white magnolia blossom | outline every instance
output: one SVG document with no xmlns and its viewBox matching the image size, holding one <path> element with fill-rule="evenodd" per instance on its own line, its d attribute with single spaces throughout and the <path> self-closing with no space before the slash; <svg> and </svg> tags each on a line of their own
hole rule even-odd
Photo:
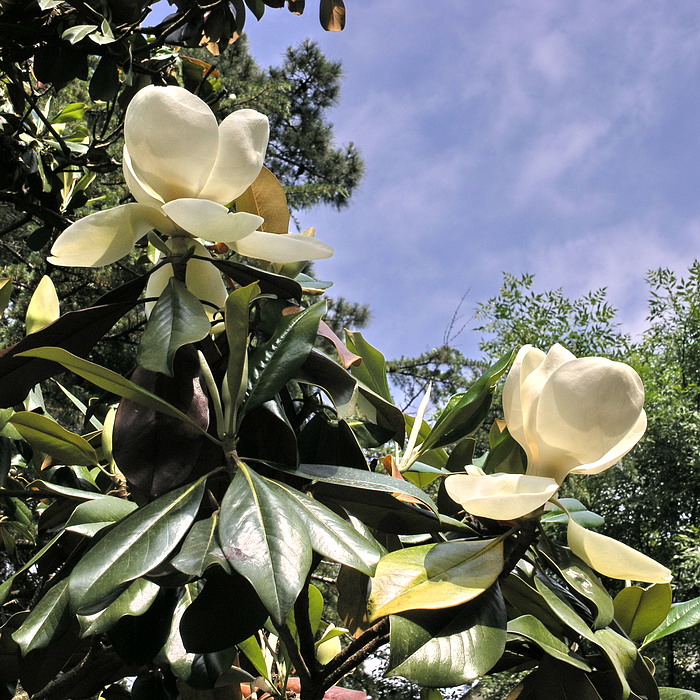
<svg viewBox="0 0 700 700">
<path fill-rule="evenodd" d="M 230 212 L 227 206 L 248 188 L 260 173 L 269 135 L 269 124 L 265 116 L 249 108 L 233 112 L 219 124 L 207 104 L 184 88 L 148 86 L 139 91 L 130 103 L 125 115 L 123 165 L 125 181 L 136 201 L 90 215 L 72 224 L 59 236 L 51 250 L 50 263 L 63 266 L 96 267 L 115 262 L 129 253 L 136 242 L 152 229 L 171 239 L 188 239 L 198 255 L 206 255 L 206 251 L 192 239 L 221 242 L 244 255 L 272 262 L 287 263 L 331 257 L 332 248 L 310 237 L 294 234 L 276 234 L 257 231 L 264 219 L 246 212 Z M 188 263 L 187 282 L 194 292 L 208 290 L 208 296 L 199 297 L 216 304 L 226 296 L 220 273 L 210 264 L 195 260 Z M 158 277 L 167 279 L 173 272 L 170 265 Z M 149 286 L 160 287 L 162 280 Z"/>
<path fill-rule="evenodd" d="M 470 514 L 500 520 L 510 520 L 525 516 L 539 509 L 553 497 L 568 474 L 596 474 L 616 464 L 641 438 L 646 428 L 646 416 L 643 409 L 644 389 L 638 374 L 626 364 L 596 357 L 578 358 L 558 344 L 545 353 L 529 345 L 524 346 L 517 355 L 504 385 L 503 404 L 506 423 L 511 435 L 523 448 L 527 456 L 526 474 L 485 474 L 480 468 L 469 466 L 465 474 L 451 475 L 444 481 L 448 494 Z M 670 572 L 656 562 L 612 539 L 586 530 L 572 521 L 569 527 L 569 542 L 574 552 L 602 573 L 611 576 L 616 569 L 614 561 L 603 571 L 598 565 L 619 547 L 620 560 L 628 563 L 621 578 L 655 582 L 668 579 Z M 590 553 L 604 543 L 602 559 Z"/>
</svg>

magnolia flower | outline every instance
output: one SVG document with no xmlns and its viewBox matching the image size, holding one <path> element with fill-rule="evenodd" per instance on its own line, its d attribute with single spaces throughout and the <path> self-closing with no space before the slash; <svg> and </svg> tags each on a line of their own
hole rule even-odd
<svg viewBox="0 0 700 700">
<path fill-rule="evenodd" d="M 50 263 L 63 266 L 97 267 L 117 261 L 130 252 L 137 241 L 153 228 L 169 239 L 168 246 L 179 253 L 194 245 L 196 254 L 206 256 L 204 249 L 192 239 L 222 242 L 243 255 L 279 263 L 288 263 L 329 257 L 333 253 L 330 247 L 310 237 L 292 234 L 276 234 L 257 231 L 264 219 L 246 212 L 230 212 L 227 206 L 247 189 L 260 173 L 269 135 L 268 119 L 250 108 L 233 112 L 219 125 L 213 112 L 201 99 L 182 88 L 149 86 L 139 91 L 132 100 L 125 114 L 123 165 L 125 181 L 136 201 L 90 215 L 72 224 L 59 236 L 51 250 Z M 212 265 L 196 260 L 188 263 L 187 282 L 200 290 L 208 290 L 206 300 L 218 304 L 226 292 L 220 275 Z M 171 266 L 166 266 L 157 287 L 172 274 Z M 177 239 L 189 239 L 188 245 L 177 244 Z"/>
<path fill-rule="evenodd" d="M 465 474 L 451 475 L 444 481 L 448 494 L 470 514 L 499 520 L 510 520 L 523 517 L 539 509 L 553 497 L 568 474 L 596 474 L 616 464 L 641 439 L 646 427 L 646 416 L 643 409 L 644 389 L 638 374 L 628 365 L 599 357 L 577 358 L 557 343 L 547 354 L 529 345 L 521 348 L 508 375 L 504 388 L 503 404 L 507 427 L 511 435 L 523 448 L 527 456 L 526 475 L 499 473 L 487 475 L 477 467 L 469 466 Z M 656 562 L 613 539 L 589 531 L 569 519 L 569 543 L 574 553 L 602 573 L 613 577 L 655 582 L 670 580 L 670 571 Z"/>
<path fill-rule="evenodd" d="M 505 520 L 524 516 L 545 504 L 554 495 L 568 473 L 595 474 L 613 466 L 639 441 L 646 428 L 646 416 L 643 409 L 644 389 L 638 374 L 626 364 L 597 357 L 578 358 L 557 343 L 547 354 L 529 345 L 524 346 L 517 355 L 504 385 L 503 404 L 506 423 L 511 435 L 523 448 L 527 456 L 526 475 L 470 473 L 448 477 L 445 485 L 451 497 L 474 515 Z"/>
</svg>

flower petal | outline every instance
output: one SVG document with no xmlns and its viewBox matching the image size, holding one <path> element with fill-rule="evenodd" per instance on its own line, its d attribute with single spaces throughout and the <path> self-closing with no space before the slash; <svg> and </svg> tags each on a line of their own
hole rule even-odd
<svg viewBox="0 0 700 700">
<path fill-rule="evenodd" d="M 129 152 L 125 143 L 123 150 L 122 170 L 127 186 L 137 202 L 157 208 L 161 207 L 163 203 L 163 199 L 151 188 L 145 183 L 140 181 L 134 172 Z"/>
<path fill-rule="evenodd" d="M 561 481 L 571 471 L 576 469 L 578 473 L 598 473 L 618 462 L 640 440 L 646 426 L 646 418 L 643 410 L 644 388 L 638 374 L 628 365 L 603 358 L 588 357 L 569 361 L 553 372 L 542 389 L 537 408 L 536 422 L 539 451 L 538 473 Z"/>
<path fill-rule="evenodd" d="M 176 225 L 193 235 L 211 241 L 228 243 L 233 243 L 249 235 L 259 227 L 264 221 L 262 217 L 245 212 L 232 213 L 224 206 L 213 201 L 202 199 L 183 198 L 171 201 L 163 206 L 163 210 Z"/>
<path fill-rule="evenodd" d="M 124 135 L 130 156 L 133 173 L 142 183 L 146 183 L 165 201 L 182 197 L 196 196 L 208 179 L 217 157 L 219 138 L 217 121 L 211 109 L 199 98 L 183 88 L 172 86 L 165 87 L 147 86 L 138 92 L 130 103 L 125 116 Z"/>
<path fill-rule="evenodd" d="M 525 418 L 528 408 L 522 404 L 521 393 L 522 384 L 533 371 L 542 363 L 546 356 L 544 352 L 530 345 L 524 345 L 519 351 L 508 374 L 504 385 L 502 402 L 506 423 L 510 434 L 526 451 L 530 457 L 524 428 Z"/>
<path fill-rule="evenodd" d="M 136 203 L 130 203 L 89 215 L 77 221 L 64 230 L 54 243 L 48 261 L 57 266 L 98 267 L 115 262 L 129 253 L 138 239 L 154 228 L 169 228 L 170 225 L 165 216 L 152 207 Z"/>
<path fill-rule="evenodd" d="M 198 196 L 204 199 L 208 199 L 224 204 L 232 202 L 248 188 L 260 173 L 269 137 L 269 125 L 267 117 L 253 109 L 242 109 L 234 112 L 225 118 L 219 127 L 219 140 L 217 157 L 208 179 Z"/>
<path fill-rule="evenodd" d="M 570 518 L 567 531 L 569 545 L 573 553 L 591 567 L 603 575 L 616 579 L 637 581 L 651 583 L 667 583 L 671 581 L 672 575 L 671 571 L 651 558 L 624 544 L 612 538 L 586 529 Z"/>
<path fill-rule="evenodd" d="M 211 319 L 218 309 L 224 306 L 227 296 L 227 292 L 219 271 L 207 261 L 192 259 L 187 262 L 186 275 L 186 287 L 191 292 L 201 301 L 205 302 L 204 307 L 207 316 Z M 150 275 L 146 290 L 146 297 L 159 297 L 173 275 L 173 268 L 171 264 L 166 264 Z M 206 248 L 196 241 L 192 241 L 195 255 L 211 259 L 210 255 Z M 146 314 L 149 315 L 155 302 L 149 302 L 146 306 Z"/>
<path fill-rule="evenodd" d="M 555 480 L 548 478 L 514 474 L 498 473 L 482 476 L 459 474 L 448 476 L 445 481 L 445 487 L 449 496 L 463 507 L 465 511 L 473 515 L 498 520 L 510 520 L 522 517 L 536 510 L 546 503 L 557 491 L 559 487 Z"/>
<path fill-rule="evenodd" d="M 299 234 L 278 234 L 255 231 L 248 236 L 236 242 L 232 246 L 237 252 L 243 255 L 275 263 L 289 263 L 328 258 L 333 255 L 333 248 L 313 238 Z"/>
</svg>

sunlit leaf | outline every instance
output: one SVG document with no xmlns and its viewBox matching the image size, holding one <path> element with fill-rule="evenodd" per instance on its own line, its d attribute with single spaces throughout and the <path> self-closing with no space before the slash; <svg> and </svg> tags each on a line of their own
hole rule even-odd
<svg viewBox="0 0 700 700">
<path fill-rule="evenodd" d="M 52 456 L 61 464 L 90 466 L 98 464 L 98 457 L 93 447 L 82 437 L 66 430 L 52 419 L 37 413 L 26 411 L 21 411 L 13 414 L 9 421 L 32 447 Z"/>
<path fill-rule="evenodd" d="M 665 620 L 654 630 L 646 636 L 641 647 L 642 648 L 655 641 L 678 631 L 692 627 L 700 623 L 700 597 L 687 601 L 673 604 Z"/>
<path fill-rule="evenodd" d="M 362 363 L 353 365 L 350 372 L 353 376 L 386 401 L 393 403 L 388 383 L 385 358 L 381 352 L 365 340 L 362 334 L 358 331 L 354 332 L 346 330 L 346 345 L 349 351 L 362 358 Z"/>
<path fill-rule="evenodd" d="M 14 287 L 13 286 L 11 278 L 0 278 L 0 314 L 4 312 L 10 302 L 12 292 Z"/>
<path fill-rule="evenodd" d="M 186 422 L 211 439 L 213 439 L 198 423 L 156 395 L 135 384 L 117 373 L 76 356 L 60 348 L 45 347 L 22 352 L 19 356 L 42 358 L 56 362 L 99 387 L 105 390 L 169 416 Z"/>
<path fill-rule="evenodd" d="M 53 586 L 41 599 L 17 631 L 12 634 L 12 638 L 20 647 L 24 656 L 34 649 L 40 649 L 47 646 L 68 628 L 70 621 L 70 616 L 68 608 L 68 596 L 67 587 L 68 581 L 64 579 Z"/>
<path fill-rule="evenodd" d="M 654 630 L 665 620 L 672 606 L 672 590 L 670 584 L 655 584 L 646 589 L 638 586 L 629 586 L 621 590 L 616 596 L 614 600 L 615 619 L 631 639 L 641 639 Z"/>
<path fill-rule="evenodd" d="M 372 585 L 370 600 L 371 620 L 387 615 L 415 609 L 439 609 L 463 604 L 480 595 L 496 581 L 503 568 L 503 542 L 499 540 L 483 540 L 479 541 L 457 541 L 411 547 L 389 553 L 380 560 Z"/>
<path fill-rule="evenodd" d="M 77 618 L 80 625 L 81 637 L 85 637 L 105 632 L 111 629 L 124 615 L 140 616 L 148 610 L 155 600 L 160 589 L 158 585 L 143 578 L 138 578 L 106 608 L 91 615 L 78 615 Z"/>
<path fill-rule="evenodd" d="M 104 607 L 130 582 L 146 574 L 160 564 L 179 543 L 190 527 L 197 512 L 204 490 L 206 476 L 196 481 L 164 495 L 139 509 L 123 520 L 84 555 L 74 568 L 69 579 L 69 587 L 72 609 L 81 614 L 91 614 Z"/>
<path fill-rule="evenodd" d="M 280 623 L 284 620 L 305 583 L 307 573 L 311 564 L 312 550 L 304 524 L 295 510 L 289 507 L 288 500 L 280 498 L 279 489 L 271 488 L 267 481 L 244 465 L 239 465 L 238 470 L 222 501 L 219 529 L 219 538 L 222 550 L 232 568 L 248 579 L 255 589 L 272 617 Z"/>
<path fill-rule="evenodd" d="M 43 276 L 40 281 L 29 302 L 25 318 L 26 332 L 30 334 L 42 329 L 57 320 L 60 315 L 59 301 L 55 287 L 51 279 L 47 276 Z"/>
<path fill-rule="evenodd" d="M 178 570 L 190 575 L 200 577 L 209 566 L 216 564 L 228 570 L 228 565 L 216 537 L 218 525 L 218 514 L 215 513 L 210 517 L 195 523 L 185 538 L 178 554 L 172 559 L 171 564 Z"/>
</svg>

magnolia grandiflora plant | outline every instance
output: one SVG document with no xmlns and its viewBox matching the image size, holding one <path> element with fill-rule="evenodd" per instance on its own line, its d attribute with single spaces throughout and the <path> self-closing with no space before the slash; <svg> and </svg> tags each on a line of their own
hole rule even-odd
<svg viewBox="0 0 700 700">
<path fill-rule="evenodd" d="M 518 352 L 504 386 L 503 407 L 507 429 L 524 450 L 527 458 L 526 474 L 499 473 L 487 474 L 477 466 L 467 466 L 466 474 L 449 476 L 444 483 L 448 494 L 471 515 L 505 521 L 537 515 L 548 501 L 552 500 L 568 474 L 597 474 L 615 465 L 641 438 L 646 427 L 646 415 L 643 408 L 644 390 L 638 374 L 628 365 L 599 357 L 577 358 L 560 345 L 553 346 L 547 354 L 527 344 Z M 594 569 L 610 577 L 660 583 L 672 580 L 669 570 L 633 549 L 608 537 L 589 531 L 569 517 L 568 538 L 572 550 Z"/>
<path fill-rule="evenodd" d="M 92 214 L 70 225 L 53 244 L 49 261 L 60 266 L 98 267 L 115 262 L 129 253 L 137 241 L 154 229 L 166 238 L 167 248 L 175 255 L 197 255 L 187 262 L 186 281 L 188 289 L 200 299 L 221 308 L 227 295 L 220 273 L 205 259 L 210 257 L 201 240 L 223 243 L 242 255 L 277 263 L 289 263 L 330 257 L 333 251 L 329 246 L 308 236 L 297 234 L 279 234 L 258 230 L 264 222 L 262 217 L 243 211 L 233 212 L 229 208 L 248 188 L 260 174 L 268 141 L 269 127 L 267 118 L 255 110 L 244 109 L 233 112 L 218 125 L 215 115 L 204 101 L 183 88 L 148 86 L 139 91 L 129 104 L 124 123 L 123 171 L 125 180 L 136 201 Z M 172 264 L 166 264 L 151 275 L 146 292 L 148 296 L 159 296 L 173 274 Z"/>
</svg>

